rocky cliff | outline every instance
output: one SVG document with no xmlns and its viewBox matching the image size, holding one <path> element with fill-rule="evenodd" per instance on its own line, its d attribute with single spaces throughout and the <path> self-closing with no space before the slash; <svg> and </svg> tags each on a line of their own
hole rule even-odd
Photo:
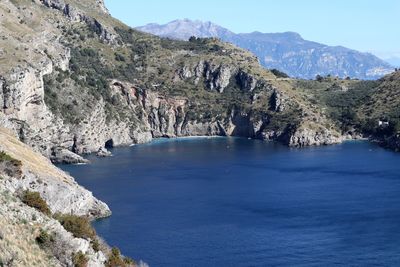
<svg viewBox="0 0 400 267">
<path fill-rule="evenodd" d="M 364 99 L 364 83 L 327 78 L 320 81 L 307 81 L 278 77 L 260 66 L 256 57 L 249 52 L 212 38 L 201 39 L 192 38 L 189 42 L 163 39 L 134 30 L 112 18 L 100 0 L 2 0 L 0 6 L 0 151 L 4 157 L 0 162 L 1 217 L 0 222 L 0 251 L 6 262 L 18 261 L 22 264 L 33 260 L 40 266 L 70 266 L 79 251 L 87 256 L 91 266 L 103 266 L 108 256 L 94 249 L 93 240 L 75 237 L 68 232 L 51 216 L 38 212 L 19 200 L 21 192 L 28 190 L 39 194 L 44 203 L 48 204 L 49 212 L 96 218 L 110 215 L 110 211 L 106 205 L 76 183 L 73 178 L 53 166 L 50 161 L 66 163 L 87 163 L 82 154 L 96 152 L 101 156 L 109 155 L 107 148 L 123 145 L 148 142 L 154 138 L 207 135 L 238 136 L 278 141 L 290 146 L 326 145 L 341 142 L 350 132 L 357 133 L 355 120 L 350 120 L 344 108 L 331 103 L 334 97 Z M 34 240 L 40 229 L 54 233 L 57 238 L 53 240 L 59 249 L 57 253 L 40 250 Z M 38 251 L 37 258 L 33 259 L 29 253 L 21 253 L 29 245 L 29 251 Z M 384 91 L 390 80 L 378 82 Z M 23 231 L 23 238 L 10 235 L 16 231 Z M 352 111 L 362 106 L 349 101 Z M 15 222 L 27 222 L 27 227 L 16 226 Z M 18 244 L 9 246 L 13 238 Z M 337 110 L 343 111 L 337 117 Z"/>
<path fill-rule="evenodd" d="M 287 129 L 304 125 L 314 116 L 330 127 L 326 131 L 336 131 L 321 110 L 311 110 L 298 94 L 290 88 L 290 81 L 279 79 L 259 66 L 257 59 L 250 53 L 214 39 L 196 39 L 189 42 L 165 40 L 132 30 L 109 16 L 102 2 L 54 0 L 12 2 L 7 0 L 0 4 L 4 11 L 2 29 L 3 58 L 10 63 L 1 65 L 1 84 L 0 99 L 3 104 L 0 116 L 4 126 L 12 129 L 21 140 L 53 161 L 75 163 L 85 162 L 81 154 L 102 151 L 107 147 L 147 142 L 153 138 L 198 135 L 230 135 L 277 140 L 290 140 L 281 136 L 289 134 Z M 306 133 L 308 142 L 282 141 L 289 145 L 300 146 L 332 143 L 339 139 L 311 131 L 293 131 L 299 136 Z"/>
<path fill-rule="evenodd" d="M 60 223 L 51 217 L 22 203 L 16 196 L 27 190 L 39 193 L 48 204 L 51 213 L 70 214 L 95 218 L 109 216 L 111 212 L 107 205 L 94 197 L 91 193 L 77 184 L 74 179 L 51 164 L 49 160 L 22 143 L 8 130 L 0 127 L 0 153 L 7 153 L 0 160 L 0 261 L 6 266 L 27 266 L 32 264 L 36 266 L 72 266 L 72 254 L 80 252 L 86 254 L 89 260 L 89 266 L 102 266 L 107 257 L 101 252 L 95 252 L 89 240 L 75 237 L 63 228 Z M 41 229 L 54 234 L 54 242 L 53 242 L 55 257 L 49 257 L 49 252 L 41 250 L 35 240 Z"/>
</svg>

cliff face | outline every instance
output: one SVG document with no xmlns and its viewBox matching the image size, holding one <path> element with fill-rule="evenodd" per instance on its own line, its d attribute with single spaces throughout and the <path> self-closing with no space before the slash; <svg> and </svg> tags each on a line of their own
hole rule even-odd
<svg viewBox="0 0 400 267">
<path fill-rule="evenodd" d="M 106 204 L 93 197 L 92 193 L 79 186 L 72 178 L 51 164 L 48 159 L 37 153 L 32 151 L 28 146 L 18 141 L 7 129 L 0 128 L 0 151 L 6 151 L 8 155 L 23 162 L 19 172 L 13 171 L 9 173 L 5 171 L 6 166 L 0 169 L 0 173 L 4 173 L 2 182 L 5 188 L 12 193 L 28 189 L 40 193 L 49 205 L 52 212 L 57 213 L 81 215 L 88 215 L 92 217 L 104 217 L 111 214 L 109 209 Z"/>
<path fill-rule="evenodd" d="M 286 129 L 305 125 L 311 117 L 317 117 L 335 131 L 334 126 L 320 110 L 312 110 L 291 87 L 291 81 L 277 78 L 271 73 L 261 68 L 252 54 L 214 39 L 201 39 L 185 42 L 166 40 L 144 34 L 128 28 L 110 17 L 101 1 L 43 0 L 14 2 L 5 0 L 0 5 L 3 12 L 2 21 L 2 54 L 9 64 L 1 64 L 0 95 L 1 108 L 0 117 L 3 126 L 13 130 L 21 140 L 53 161 L 75 163 L 86 162 L 79 154 L 103 151 L 105 147 L 147 142 L 156 137 L 168 137 L 198 135 L 231 135 L 276 140 L 290 140 L 282 137 L 292 133 Z M 298 138 L 284 142 L 289 145 L 297 146 L 333 143 L 338 139 L 309 130 L 295 132 L 310 141 L 297 143 Z M 316 134 L 324 140 L 314 142 Z"/>
<path fill-rule="evenodd" d="M 0 193 L 0 212 L 0 250 L 9 263 L 16 259 L 15 253 L 23 251 L 29 243 L 33 252 L 39 249 L 33 241 L 40 228 L 56 234 L 57 255 L 45 251 L 37 252 L 37 266 L 72 266 L 73 254 L 81 251 L 89 257 L 90 266 L 103 266 L 106 259 L 104 253 L 94 251 L 90 240 L 73 237 L 54 219 L 28 207 L 16 198 L 24 190 L 37 192 L 49 206 L 51 212 L 87 216 L 93 218 L 108 216 L 111 212 L 106 205 L 76 183 L 73 178 L 53 166 L 50 162 L 79 163 L 87 162 L 79 155 L 94 152 L 106 156 L 108 147 L 148 142 L 154 138 L 205 135 L 239 136 L 279 141 L 290 146 L 326 145 L 341 142 L 343 138 L 338 119 L 327 112 L 327 106 L 316 101 L 314 89 L 326 92 L 319 82 L 279 78 L 259 66 L 257 59 L 250 53 L 215 39 L 193 39 L 189 42 L 162 39 L 133 30 L 110 17 L 101 0 L 1 0 L 0 7 L 0 149 L 18 163 L 0 160 Z M 7 231 L 7 240 L 19 238 L 8 234 L 23 231 L 23 239 L 13 247 L 1 237 L 2 231 Z M 336 81 L 324 81 L 323 85 L 331 91 L 337 91 Z M 31 261 L 30 256 L 22 253 L 17 258 L 22 262 Z M 22 220 L 30 225 L 21 230 L 15 223 Z M 345 88 L 350 88 L 357 82 L 348 81 Z"/>
<path fill-rule="evenodd" d="M 0 127 L 0 151 L 5 152 L 12 160 L 8 161 L 1 158 L 0 163 L 0 258 L 5 266 L 27 266 L 33 264 L 37 266 L 72 266 L 72 257 L 74 253 L 82 252 L 88 256 L 89 266 L 102 266 L 106 259 L 104 253 L 94 251 L 89 240 L 74 237 L 71 233 L 67 232 L 58 221 L 24 204 L 16 197 L 26 190 L 39 193 L 49 206 L 51 213 L 70 214 L 95 218 L 109 216 L 111 213 L 107 205 L 94 197 L 91 193 L 77 184 L 74 179 L 52 165 L 49 160 L 16 139 L 10 131 Z M 53 234 L 52 252 L 40 249 L 39 245 L 35 240 L 42 230 Z"/>
</svg>

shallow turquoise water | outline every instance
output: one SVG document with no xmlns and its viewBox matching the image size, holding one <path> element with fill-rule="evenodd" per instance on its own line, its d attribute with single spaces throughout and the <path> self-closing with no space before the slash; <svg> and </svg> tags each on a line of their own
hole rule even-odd
<svg viewBox="0 0 400 267">
<path fill-rule="evenodd" d="M 125 254 L 136 259 L 142 259 L 152 266 L 400 266 L 400 155 L 380 148 L 366 142 L 351 142 L 334 146 L 300 149 L 292 149 L 276 144 L 253 140 L 229 138 L 162 140 L 149 144 L 113 150 L 114 157 L 103 159 L 91 157 L 92 165 L 62 167 L 77 178 L 78 182 L 94 192 L 96 196 L 108 203 L 114 216 L 94 223 L 98 233 L 112 245 L 118 245 Z"/>
</svg>

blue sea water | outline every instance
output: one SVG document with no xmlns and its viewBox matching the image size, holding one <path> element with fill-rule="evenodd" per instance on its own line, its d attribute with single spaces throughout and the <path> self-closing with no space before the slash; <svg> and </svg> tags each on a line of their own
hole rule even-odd
<svg viewBox="0 0 400 267">
<path fill-rule="evenodd" d="M 299 149 L 291 149 L 278 144 L 252 140 L 232 138 L 161 140 L 148 144 L 112 150 L 114 156 L 110 158 L 89 157 L 93 164 L 80 166 L 61 166 L 69 172 L 84 186 L 109 205 L 113 212 L 111 217 L 94 223 L 96 230 L 109 244 L 120 247 L 124 254 L 136 259 L 141 259 L 154 266 L 400 266 L 400 155 L 380 148 L 367 142 L 348 142 L 340 145 Z"/>
</svg>

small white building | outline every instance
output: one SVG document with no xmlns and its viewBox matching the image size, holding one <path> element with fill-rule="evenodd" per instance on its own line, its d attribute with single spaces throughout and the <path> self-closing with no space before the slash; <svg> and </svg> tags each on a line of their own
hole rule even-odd
<svg viewBox="0 0 400 267">
<path fill-rule="evenodd" d="M 380 120 L 379 119 L 378 124 L 380 127 L 385 127 L 389 126 L 389 122 L 388 121 L 384 121 Z"/>
</svg>

